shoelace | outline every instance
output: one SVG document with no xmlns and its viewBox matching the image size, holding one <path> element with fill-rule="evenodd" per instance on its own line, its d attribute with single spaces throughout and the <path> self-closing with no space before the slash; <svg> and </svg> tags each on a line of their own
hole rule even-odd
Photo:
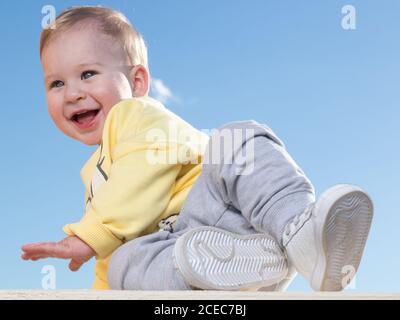
<svg viewBox="0 0 400 320">
<path fill-rule="evenodd" d="M 284 233 L 286 237 L 289 237 L 297 232 L 311 216 L 312 215 L 312 211 L 314 204 L 310 204 L 301 214 L 295 216 L 291 222 L 285 227 Z"/>
</svg>

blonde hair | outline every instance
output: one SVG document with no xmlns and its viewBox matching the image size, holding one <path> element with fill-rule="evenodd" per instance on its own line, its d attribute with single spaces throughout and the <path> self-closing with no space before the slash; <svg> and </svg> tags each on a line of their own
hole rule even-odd
<svg viewBox="0 0 400 320">
<path fill-rule="evenodd" d="M 78 23 L 85 22 L 94 22 L 101 32 L 114 38 L 121 46 L 127 55 L 132 65 L 142 64 L 148 70 L 148 64 L 147 49 L 143 38 L 140 34 L 123 14 L 117 11 L 111 9 L 98 6 L 81 6 L 71 8 L 61 13 L 51 25 L 42 31 L 40 38 L 40 58 L 44 49 L 57 35 L 69 29 Z"/>
</svg>

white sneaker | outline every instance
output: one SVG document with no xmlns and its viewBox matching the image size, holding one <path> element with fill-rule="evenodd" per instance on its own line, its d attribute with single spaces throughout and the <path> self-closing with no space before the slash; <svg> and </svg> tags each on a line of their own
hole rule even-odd
<svg viewBox="0 0 400 320">
<path fill-rule="evenodd" d="M 258 289 L 258 291 L 266 291 L 281 292 L 285 292 L 297 275 L 297 272 L 295 268 L 289 264 L 287 260 L 288 266 L 288 272 L 286 276 L 282 280 L 277 283 L 274 284 L 267 287 L 263 287 Z"/>
<path fill-rule="evenodd" d="M 176 266 L 188 284 L 195 288 L 204 289 L 229 290 L 255 290 L 275 284 L 286 277 L 288 271 L 286 258 L 277 241 L 266 234 L 238 235 L 213 227 L 201 227 L 190 230 L 179 238 L 175 244 L 173 254 Z"/>
<path fill-rule="evenodd" d="M 344 184 L 340 184 L 329 189 L 323 193 L 318 201 L 299 216 L 294 218 L 286 227 L 283 237 L 283 242 L 289 261 L 309 282 L 312 288 L 317 291 L 339 291 L 349 284 L 359 266 L 370 228 L 373 215 L 373 205 L 371 199 L 363 190 L 356 186 Z M 350 270 L 350 275 L 344 275 Z"/>
</svg>

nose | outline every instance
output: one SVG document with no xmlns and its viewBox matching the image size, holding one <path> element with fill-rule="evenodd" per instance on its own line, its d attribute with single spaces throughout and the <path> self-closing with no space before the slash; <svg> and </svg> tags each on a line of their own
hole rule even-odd
<svg viewBox="0 0 400 320">
<path fill-rule="evenodd" d="M 73 103 L 86 98 L 86 94 L 84 90 L 79 86 L 77 85 L 69 84 L 65 89 L 64 93 L 65 92 L 64 96 L 65 102 Z"/>
</svg>

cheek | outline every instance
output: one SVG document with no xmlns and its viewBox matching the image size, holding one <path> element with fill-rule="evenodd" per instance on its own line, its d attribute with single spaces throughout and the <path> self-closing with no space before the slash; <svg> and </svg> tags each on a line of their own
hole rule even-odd
<svg viewBox="0 0 400 320">
<path fill-rule="evenodd" d="M 53 121 L 58 128 L 65 133 L 66 131 L 66 127 L 67 127 L 65 118 L 63 112 L 62 102 L 61 102 L 56 98 L 58 97 L 51 96 L 47 96 L 46 99 L 48 112 Z"/>
<path fill-rule="evenodd" d="M 115 93 L 115 98 L 119 100 L 115 102 L 118 102 L 124 99 L 127 99 L 132 98 L 133 94 L 131 86 L 128 80 L 124 75 L 120 74 L 117 74 L 110 85 L 113 89 L 114 95 Z"/>
<path fill-rule="evenodd" d="M 46 98 L 47 104 L 47 108 L 50 115 L 52 119 L 56 122 L 58 122 L 61 118 L 62 114 L 62 110 L 59 105 L 56 98 L 51 96 L 47 96 Z"/>
<path fill-rule="evenodd" d="M 103 107 L 103 109 L 107 114 L 113 106 L 122 100 L 132 98 L 132 91 L 129 83 L 127 79 L 122 77 L 120 78 L 116 78 L 106 84 L 101 87 L 101 92 L 98 93 L 98 97 L 102 96 L 99 100 Z M 99 86 L 98 90 L 100 90 Z"/>
</svg>

